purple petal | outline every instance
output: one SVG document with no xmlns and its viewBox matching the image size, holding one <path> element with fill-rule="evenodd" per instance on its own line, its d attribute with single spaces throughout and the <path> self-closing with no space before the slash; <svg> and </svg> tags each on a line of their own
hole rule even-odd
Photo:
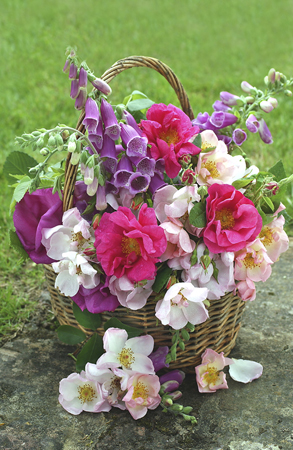
<svg viewBox="0 0 293 450">
<path fill-rule="evenodd" d="M 110 95 L 112 91 L 110 86 L 103 80 L 99 78 L 94 79 L 96 80 L 91 81 L 92 85 L 98 90 L 105 95 Z"/>
<path fill-rule="evenodd" d="M 100 120 L 95 130 L 91 133 L 89 133 L 89 139 L 93 145 L 94 143 L 98 150 L 101 150 L 103 146 L 103 142 L 104 138 L 103 133 L 103 125 L 101 120 Z"/>
<path fill-rule="evenodd" d="M 150 183 L 151 179 L 149 175 L 144 175 L 138 172 L 134 172 L 130 177 L 128 181 L 129 185 L 129 192 L 133 195 L 146 191 Z"/>
<path fill-rule="evenodd" d="M 76 79 L 77 77 L 77 66 L 73 63 L 71 63 L 69 71 L 69 79 Z"/>
<path fill-rule="evenodd" d="M 97 128 L 99 122 L 100 116 L 99 109 L 96 102 L 91 98 L 87 98 L 85 105 L 85 117 L 83 121 L 83 123 L 90 133 L 94 133 Z"/>
<path fill-rule="evenodd" d="M 82 310 L 86 309 L 92 313 L 101 313 L 105 311 L 114 311 L 120 304 L 116 296 L 111 294 L 108 287 L 109 283 L 109 277 L 106 277 L 105 283 L 101 283 L 96 287 L 92 289 L 86 289 L 80 285 L 78 293 L 71 298 Z"/>
<path fill-rule="evenodd" d="M 71 89 L 70 96 L 73 100 L 74 99 L 78 96 L 80 89 L 79 84 L 77 79 L 73 79 L 71 82 Z"/>
<path fill-rule="evenodd" d="M 78 110 L 82 110 L 85 105 L 87 97 L 87 92 L 86 90 L 82 88 L 79 93 L 76 99 L 75 104 L 75 108 Z"/>
<path fill-rule="evenodd" d="M 216 101 L 215 101 L 213 105 L 213 109 L 216 111 L 221 111 L 226 112 L 231 111 L 231 108 L 222 102 L 223 101 L 218 100 Z"/>
<path fill-rule="evenodd" d="M 120 137 L 120 127 L 119 125 L 113 109 L 111 105 L 103 98 L 101 102 L 101 113 L 102 117 L 105 127 L 105 132 L 109 137 L 115 141 L 116 140 Z"/>
<path fill-rule="evenodd" d="M 243 144 L 247 138 L 247 134 L 242 129 L 238 128 L 234 130 L 232 136 L 234 142 L 239 146 Z"/>
<path fill-rule="evenodd" d="M 229 92 L 225 91 L 222 91 L 220 94 L 220 99 L 224 104 L 228 106 L 232 106 L 237 105 L 239 98 L 239 97 L 234 95 Z"/>
<path fill-rule="evenodd" d="M 123 113 L 123 118 L 126 122 L 129 125 L 133 128 L 134 128 L 138 135 L 142 136 L 142 132 L 140 128 L 138 126 L 134 118 L 128 111 L 124 110 Z"/>
<path fill-rule="evenodd" d="M 169 351 L 169 350 L 168 346 L 161 346 L 154 352 L 149 355 L 149 357 L 152 361 L 154 366 L 155 373 L 156 372 L 163 368 L 168 367 L 169 367 L 169 364 L 166 364 L 166 357 Z"/>
<path fill-rule="evenodd" d="M 175 369 L 165 374 L 160 377 L 160 383 L 161 385 L 166 382 L 171 381 L 175 381 L 180 385 L 181 385 L 185 377 L 185 373 L 184 372 L 177 369 Z"/>
<path fill-rule="evenodd" d="M 154 171 L 156 163 L 156 161 L 155 160 L 151 158 L 146 157 L 142 159 L 137 163 L 137 171 L 138 171 L 143 174 L 147 174 L 151 177 L 155 176 L 154 175 Z"/>
<path fill-rule="evenodd" d="M 224 128 L 237 122 L 237 120 L 238 120 L 236 116 L 232 114 L 223 112 L 221 111 L 215 111 L 210 118 L 210 120 L 211 124 L 217 128 Z"/>
<path fill-rule="evenodd" d="M 152 195 L 154 195 L 155 192 L 162 187 L 167 185 L 167 183 L 165 183 L 163 178 L 157 173 L 155 173 L 153 177 L 152 176 L 151 181 L 149 185 L 149 189 Z"/>
<path fill-rule="evenodd" d="M 262 140 L 267 144 L 272 144 L 273 142 L 272 136 L 268 127 L 267 126 L 267 125 L 263 118 L 262 117 L 259 121 L 259 134 Z"/>
<path fill-rule="evenodd" d="M 87 74 L 86 70 L 82 67 L 80 68 L 79 77 L 79 86 L 82 87 L 86 88 L 87 86 Z"/>
<path fill-rule="evenodd" d="M 258 131 L 260 126 L 259 122 L 256 117 L 252 114 L 251 114 L 246 121 L 246 126 L 249 131 L 253 133 L 259 132 Z"/>
<path fill-rule="evenodd" d="M 103 162 L 104 167 L 111 173 L 115 173 L 118 163 L 116 153 L 115 143 L 108 135 L 104 135 L 104 142 L 102 150 L 100 154 L 101 157 L 106 159 Z"/>
</svg>

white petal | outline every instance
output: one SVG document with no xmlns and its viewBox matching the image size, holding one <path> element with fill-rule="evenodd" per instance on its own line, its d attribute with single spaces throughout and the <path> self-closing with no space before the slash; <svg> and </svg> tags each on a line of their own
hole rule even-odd
<svg viewBox="0 0 293 450">
<path fill-rule="evenodd" d="M 55 283 L 55 287 L 58 287 L 61 293 L 67 296 L 71 297 L 77 294 L 79 287 L 77 276 L 71 276 L 68 271 L 64 270 L 65 271 L 60 272 L 56 278 Z"/>
<path fill-rule="evenodd" d="M 229 373 L 232 379 L 239 382 L 246 383 L 250 382 L 258 378 L 262 375 L 263 370 L 263 366 L 259 363 L 253 361 L 240 359 L 232 359 L 234 363 L 229 366 Z"/>
</svg>

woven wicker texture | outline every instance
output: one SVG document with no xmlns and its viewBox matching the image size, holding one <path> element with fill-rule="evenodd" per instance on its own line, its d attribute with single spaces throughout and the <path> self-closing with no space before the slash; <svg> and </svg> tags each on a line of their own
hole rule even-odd
<svg viewBox="0 0 293 450">
<path fill-rule="evenodd" d="M 201 325 L 196 326 L 189 341 L 185 343 L 185 351 L 177 350 L 177 361 L 170 363 L 170 368 L 179 368 L 185 371 L 194 373 L 194 366 L 201 363 L 201 355 L 207 347 L 219 352 L 223 351 L 227 357 L 234 346 L 240 327 L 241 318 L 245 304 L 238 296 L 228 293 L 220 299 L 212 301 L 209 309 L 209 319 Z M 121 307 L 117 308 L 115 312 L 102 314 L 102 325 L 111 317 L 117 317 L 125 324 L 143 329 L 145 333 L 151 334 L 155 341 L 155 346 L 172 346 L 171 335 L 168 327 L 157 324 L 157 320 L 154 314 L 155 304 L 150 298 L 144 308 L 134 311 Z M 121 72 L 127 69 L 135 67 L 148 67 L 155 70 L 165 77 L 174 90 L 180 102 L 183 111 L 193 120 L 194 116 L 188 97 L 180 81 L 169 67 L 155 58 L 139 56 L 132 56 L 118 61 L 100 77 L 108 83 Z M 55 287 L 55 281 L 56 275 L 50 265 L 44 265 L 47 284 L 51 297 L 52 309 L 61 325 L 70 325 L 81 328 L 87 335 L 93 334 L 91 330 L 85 329 L 77 323 L 72 310 L 72 300 L 68 297 L 62 295 Z M 73 206 L 73 196 L 77 167 L 70 163 L 71 154 L 69 153 L 66 162 L 63 208 L 64 212 Z M 86 131 L 82 123 L 84 117 L 84 111 L 82 111 L 77 124 L 77 129 L 82 132 Z M 96 330 L 101 336 L 104 332 L 104 328 Z"/>
</svg>

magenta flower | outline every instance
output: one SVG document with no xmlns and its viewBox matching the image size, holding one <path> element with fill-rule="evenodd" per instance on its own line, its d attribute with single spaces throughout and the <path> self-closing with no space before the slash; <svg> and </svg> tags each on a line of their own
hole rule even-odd
<svg viewBox="0 0 293 450">
<path fill-rule="evenodd" d="M 109 279 L 110 278 L 106 277 L 106 281 L 91 289 L 87 289 L 80 285 L 77 294 L 72 297 L 72 300 L 79 306 L 82 311 L 86 309 L 90 312 L 95 314 L 100 313 L 107 311 L 114 311 L 120 304 L 117 298 L 117 296 L 111 293 L 108 286 L 109 284 Z"/>
<path fill-rule="evenodd" d="M 151 156 L 156 160 L 163 158 L 165 162 L 165 168 L 167 175 L 171 178 L 175 178 L 181 169 L 180 160 L 184 155 L 195 155 L 199 153 L 200 149 L 190 142 L 199 131 L 198 127 L 192 125 L 190 120 L 187 115 L 178 108 L 170 104 L 167 106 L 163 104 L 155 104 L 147 111 L 147 120 L 141 120 L 141 127 L 151 146 Z"/>
<path fill-rule="evenodd" d="M 208 194 L 206 205 L 206 210 L 207 224 L 203 234 L 204 243 L 212 253 L 216 253 L 238 251 L 245 247 L 247 243 L 253 241 L 262 229 L 262 219 L 252 201 L 245 197 L 241 192 L 236 190 L 233 186 L 224 184 L 214 184 L 208 188 Z"/>
<path fill-rule="evenodd" d="M 119 207 L 118 210 L 112 213 L 104 213 L 98 227 L 95 231 L 95 244 L 97 257 L 107 275 L 115 275 L 118 279 L 125 274 L 132 282 L 136 282 L 147 279 L 149 280 L 154 279 L 156 272 L 156 264 L 166 248 L 167 244 L 164 230 L 158 226 L 154 210 L 143 203 L 137 219 L 128 207 Z"/>
<path fill-rule="evenodd" d="M 54 260 L 47 256 L 46 248 L 42 244 L 42 228 L 52 228 L 62 223 L 62 202 L 59 198 L 58 193 L 52 194 L 52 188 L 49 189 L 41 189 L 34 191 L 31 195 L 27 192 L 21 201 L 16 204 L 13 219 L 16 232 L 25 250 L 33 261 L 38 264 L 51 264 Z"/>
<path fill-rule="evenodd" d="M 218 389 L 228 389 L 225 375 L 222 369 L 227 365 L 233 364 L 233 361 L 229 358 L 225 358 L 223 351 L 219 354 L 213 350 L 208 348 L 202 356 L 202 364 L 195 367 L 196 376 L 196 380 L 198 385 L 199 392 L 204 393 L 214 393 Z"/>
</svg>

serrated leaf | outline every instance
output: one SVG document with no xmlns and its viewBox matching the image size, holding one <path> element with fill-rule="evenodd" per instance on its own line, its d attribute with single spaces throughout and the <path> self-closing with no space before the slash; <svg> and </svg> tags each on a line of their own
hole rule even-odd
<svg viewBox="0 0 293 450">
<path fill-rule="evenodd" d="M 171 275 L 173 269 L 167 266 L 166 265 L 163 269 L 158 272 L 154 283 L 152 287 L 153 291 L 157 293 L 158 293 L 164 288 L 168 281 Z"/>
<path fill-rule="evenodd" d="M 27 176 L 25 176 L 19 183 L 16 187 L 13 194 L 13 200 L 17 201 L 15 202 L 20 202 L 24 196 L 25 194 L 29 189 L 31 185 L 32 181 L 32 179 Z"/>
<path fill-rule="evenodd" d="M 124 324 L 118 319 L 114 317 L 111 317 L 106 323 L 105 321 L 104 327 L 105 331 L 109 328 L 114 327 L 112 328 L 117 328 L 126 330 L 128 334 L 128 338 L 136 337 L 140 335 L 144 332 L 143 330 L 138 328 L 129 326 Z"/>
<path fill-rule="evenodd" d="M 270 174 L 271 172 L 275 177 L 276 181 L 279 181 L 285 178 L 286 178 L 286 174 L 283 163 L 280 159 L 272 168 L 269 169 Z"/>
<path fill-rule="evenodd" d="M 27 253 L 24 249 L 22 245 L 16 232 L 12 230 L 10 230 L 9 233 L 10 245 L 19 253 L 20 257 L 24 259 L 25 260 L 29 258 L 28 254 Z"/>
<path fill-rule="evenodd" d="M 189 220 L 191 224 L 192 225 L 198 228 L 201 228 L 205 227 L 206 223 L 206 206 L 204 203 L 198 202 L 200 203 L 195 203 L 195 204 L 191 210 L 189 216 Z"/>
<path fill-rule="evenodd" d="M 3 172 L 9 183 L 14 183 L 14 178 L 10 175 L 26 175 L 30 176 L 29 169 L 39 164 L 34 158 L 23 152 L 18 151 L 14 151 L 9 154 L 4 164 L 3 168 Z"/>
<path fill-rule="evenodd" d="M 142 99 L 138 99 L 130 101 L 127 105 L 127 108 L 131 113 L 135 111 L 141 111 L 150 108 L 154 103 L 153 101 L 147 98 L 140 98 Z"/>
<path fill-rule="evenodd" d="M 82 349 L 79 353 L 77 357 L 76 364 L 76 370 L 79 372 L 84 370 L 85 366 L 88 362 L 95 364 L 99 358 L 104 352 L 103 347 L 103 342 L 101 337 L 96 332 L 85 344 Z"/>
<path fill-rule="evenodd" d="M 68 325 L 61 325 L 57 330 L 58 338 L 63 342 L 70 345 L 76 345 L 80 343 L 86 339 L 86 337 L 85 333 L 81 330 L 72 326 Z"/>
<path fill-rule="evenodd" d="M 82 311 L 76 303 L 73 303 L 73 313 L 75 317 L 79 324 L 86 328 L 88 328 L 94 331 L 101 325 L 101 318 L 100 314 L 96 314 L 92 313 L 87 310 Z"/>
</svg>

